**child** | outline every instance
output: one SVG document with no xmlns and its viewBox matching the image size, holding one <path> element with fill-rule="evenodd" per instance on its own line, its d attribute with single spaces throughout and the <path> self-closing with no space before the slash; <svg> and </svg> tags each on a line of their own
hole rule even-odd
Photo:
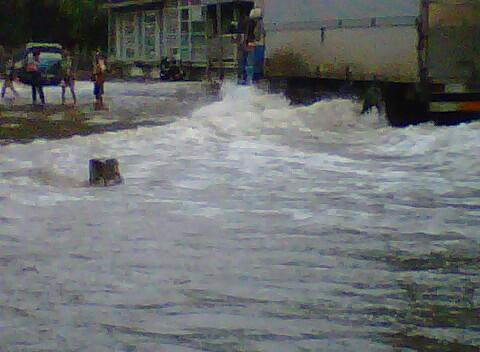
<svg viewBox="0 0 480 352">
<path fill-rule="evenodd" d="M 15 90 L 14 85 L 14 83 L 15 77 L 13 60 L 8 60 L 6 64 L 5 76 L 5 80 L 2 87 L 1 92 L 1 97 L 4 98 L 6 93 L 7 87 L 8 89 L 9 87 L 16 97 L 18 97 L 19 93 Z"/>
<path fill-rule="evenodd" d="M 95 109 L 104 109 L 103 98 L 104 90 L 105 74 L 106 68 L 105 61 L 103 57 L 100 52 L 97 52 L 95 56 L 95 60 L 94 62 L 92 79 L 94 82 L 94 93 L 96 100 Z"/>
<path fill-rule="evenodd" d="M 75 106 L 77 101 L 76 99 L 75 90 L 75 86 L 74 77 L 72 69 L 72 60 L 68 51 L 64 49 L 62 61 L 60 63 L 62 79 L 61 85 L 62 89 L 62 105 L 65 105 L 65 96 L 67 87 L 69 87 L 73 100 Z"/>
</svg>

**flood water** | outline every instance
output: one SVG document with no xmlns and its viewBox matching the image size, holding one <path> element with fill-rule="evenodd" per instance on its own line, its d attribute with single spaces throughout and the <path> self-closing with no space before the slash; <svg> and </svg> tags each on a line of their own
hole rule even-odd
<svg viewBox="0 0 480 352">
<path fill-rule="evenodd" d="M 310 106 L 291 106 L 284 97 L 232 85 L 224 87 L 221 101 L 188 103 L 196 87 L 172 83 L 146 85 L 114 83 L 106 86 L 113 114 L 171 118 L 170 124 L 108 133 L 0 147 L 0 350 L 14 351 L 456 351 L 480 350 L 480 123 L 447 127 L 424 125 L 402 129 L 390 128 L 378 114 L 359 116 L 359 104 L 346 100 L 323 101 Z M 126 184 L 109 188 L 83 187 L 88 175 L 88 160 L 95 157 L 117 157 Z"/>
</svg>

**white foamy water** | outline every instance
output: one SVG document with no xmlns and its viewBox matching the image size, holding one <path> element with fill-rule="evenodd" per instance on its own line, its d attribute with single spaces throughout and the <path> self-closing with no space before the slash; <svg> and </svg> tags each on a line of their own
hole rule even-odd
<svg viewBox="0 0 480 352">
<path fill-rule="evenodd" d="M 429 342 L 435 351 L 461 350 L 474 351 L 480 347 L 479 330 L 480 180 L 480 123 L 446 128 L 428 125 L 399 129 L 389 128 L 380 115 L 359 116 L 357 104 L 346 100 L 327 101 L 304 107 L 292 107 L 285 98 L 244 87 L 225 86 L 222 100 L 174 117 L 176 121 L 168 125 L 20 145 L 3 146 L 0 151 L 0 345 L 11 351 L 401 351 L 422 349 Z M 111 84 L 109 91 L 113 113 L 154 115 L 156 111 L 173 110 L 191 89 L 182 84 L 130 85 Z M 83 187 L 88 175 L 88 159 L 96 157 L 116 157 L 126 184 L 110 188 Z"/>
</svg>

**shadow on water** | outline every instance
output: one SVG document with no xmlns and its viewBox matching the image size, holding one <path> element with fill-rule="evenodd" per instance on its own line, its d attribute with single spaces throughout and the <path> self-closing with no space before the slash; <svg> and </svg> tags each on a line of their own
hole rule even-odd
<svg viewBox="0 0 480 352">
<path fill-rule="evenodd" d="M 134 115 L 130 118 L 118 119 L 113 118 L 104 119 L 104 112 L 94 112 L 90 106 L 77 108 L 56 106 L 37 107 L 25 106 L 18 106 L 16 107 L 11 107 L 7 110 L 0 111 L 0 145 L 4 145 L 12 143 L 28 143 L 38 138 L 49 139 L 58 139 L 71 137 L 75 135 L 85 135 L 123 130 L 145 126 L 162 125 L 172 121 L 162 120 L 136 120 Z"/>
<path fill-rule="evenodd" d="M 11 172 L 6 172 L 2 173 L 2 177 L 7 178 L 28 177 L 33 181 L 37 183 L 42 185 L 58 187 L 65 188 L 72 188 L 85 187 L 90 186 L 88 182 L 83 180 L 79 180 L 75 178 L 63 175 L 57 173 L 53 170 L 37 168 L 31 169 L 22 169 L 17 171 Z"/>
<path fill-rule="evenodd" d="M 153 87 L 146 85 L 141 87 L 145 89 L 140 91 L 133 89 L 117 93 L 118 85 L 113 85 L 114 90 L 110 99 L 106 101 L 105 108 L 97 110 L 93 103 L 83 103 L 76 106 L 49 104 L 43 106 L 27 104 L 20 101 L 0 104 L 0 146 L 12 143 L 27 143 L 39 138 L 46 139 L 60 139 L 75 136 L 117 131 L 149 126 L 160 126 L 173 122 L 180 116 L 189 116 L 194 109 L 219 99 L 202 87 L 194 87 L 190 89 L 185 87 L 167 86 Z"/>
<path fill-rule="evenodd" d="M 290 337 L 276 334 L 272 334 L 267 332 L 263 333 L 257 330 L 241 329 L 216 329 L 212 328 L 204 329 L 196 329 L 192 331 L 187 331 L 181 334 L 174 334 L 153 332 L 143 329 L 117 325 L 105 324 L 100 325 L 109 334 L 117 334 L 132 335 L 138 338 L 143 338 L 148 341 L 160 344 L 169 344 L 177 346 L 182 346 L 210 352 L 223 352 L 227 351 L 236 352 L 241 352 L 248 351 L 253 352 L 260 351 L 252 346 L 248 341 L 262 341 L 264 340 L 280 342 L 293 339 Z M 136 347 L 133 344 L 131 351 L 137 351 Z M 302 336 L 295 339 L 300 340 Z M 128 351 L 128 346 L 124 346 Z"/>
<path fill-rule="evenodd" d="M 468 252 L 450 250 L 420 255 L 415 255 L 402 251 L 395 251 L 390 253 L 380 252 L 371 252 L 357 255 L 357 259 L 380 261 L 387 264 L 389 269 L 406 275 L 401 279 L 397 280 L 397 285 L 403 293 L 401 299 L 406 303 L 403 309 L 390 311 L 375 310 L 371 313 L 375 316 L 383 316 L 387 315 L 394 319 L 395 325 L 400 327 L 391 332 L 381 333 L 382 338 L 396 348 L 407 348 L 417 351 L 446 352 L 458 351 L 467 352 L 480 351 L 478 340 L 480 333 L 480 308 L 476 299 L 480 284 L 478 273 L 480 272 L 480 246 L 472 245 Z"/>
<path fill-rule="evenodd" d="M 479 264 L 480 248 L 472 248 L 469 253 L 437 252 L 433 252 L 419 256 L 413 255 L 405 251 L 396 250 L 388 253 L 381 251 L 371 251 L 366 253 L 352 254 L 353 258 L 380 261 L 386 263 L 395 271 L 414 271 L 437 270 L 443 273 L 458 273 L 463 271 L 463 269 L 469 269 L 473 267 L 478 268 Z"/>
</svg>

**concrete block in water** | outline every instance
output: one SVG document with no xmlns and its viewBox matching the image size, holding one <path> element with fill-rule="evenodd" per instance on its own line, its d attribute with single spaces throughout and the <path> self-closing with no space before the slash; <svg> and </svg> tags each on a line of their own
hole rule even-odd
<svg viewBox="0 0 480 352">
<path fill-rule="evenodd" d="M 115 159 L 91 159 L 89 162 L 89 181 L 90 185 L 95 186 L 107 186 L 116 185 L 122 183 L 123 179 L 120 174 L 118 161 Z"/>
</svg>

